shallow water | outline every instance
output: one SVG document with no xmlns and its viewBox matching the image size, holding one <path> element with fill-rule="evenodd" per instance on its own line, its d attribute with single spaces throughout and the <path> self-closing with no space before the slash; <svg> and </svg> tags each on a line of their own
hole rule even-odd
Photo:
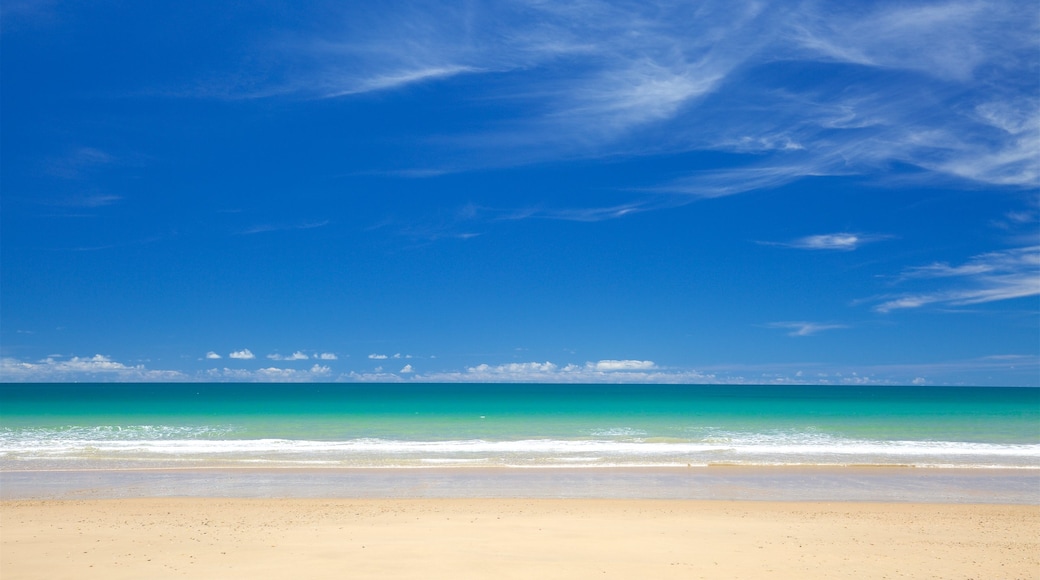
<svg viewBox="0 0 1040 580">
<path fill-rule="evenodd" d="M 355 468 L 404 467 L 498 467 L 591 468 L 729 465 L 808 466 L 876 465 L 987 469 L 1040 469 L 1040 389 L 993 388 L 639 385 L 484 385 L 101 384 L 0 385 L 0 471 L 195 467 L 298 467 Z"/>
<path fill-rule="evenodd" d="M 0 472 L 0 499 L 113 499 L 133 497 L 344 498 L 605 498 L 786 501 L 860 501 L 957 503 L 1040 504 L 1040 473 L 1030 470 L 875 468 L 710 467 L 706 468 L 498 469 L 469 468 L 267 469 L 234 468 Z"/>
</svg>

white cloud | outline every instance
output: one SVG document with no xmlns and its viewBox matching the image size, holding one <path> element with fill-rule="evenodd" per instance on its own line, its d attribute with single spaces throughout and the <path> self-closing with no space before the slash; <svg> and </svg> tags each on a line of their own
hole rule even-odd
<svg viewBox="0 0 1040 580">
<path fill-rule="evenodd" d="M 221 355 L 218 354 L 212 351 L 210 351 L 206 353 L 205 358 L 208 359 L 222 359 Z"/>
<path fill-rule="evenodd" d="M 267 355 L 268 359 L 279 361 L 289 361 L 308 360 L 310 357 L 306 354 L 300 351 L 297 351 L 291 355 L 284 356 L 277 354 L 271 354 Z"/>
<path fill-rule="evenodd" d="M 393 89 L 413 84 L 448 78 L 461 74 L 483 72 L 479 69 L 467 66 L 451 65 L 447 66 L 435 66 L 424 68 L 418 68 L 410 70 L 403 70 L 374 77 L 358 79 L 355 85 L 338 92 L 330 92 L 322 96 L 326 98 L 332 98 L 377 91 Z"/>
<path fill-rule="evenodd" d="M 862 238 L 856 234 L 844 233 L 830 234 L 809 236 L 795 241 L 790 244 L 794 247 L 809 249 L 850 250 L 857 248 L 862 242 Z"/>
<path fill-rule="evenodd" d="M 332 353 L 320 353 L 315 355 L 315 358 L 319 360 L 337 360 L 338 358 L 336 354 Z"/>
<path fill-rule="evenodd" d="M 492 367 L 487 364 L 481 364 L 466 370 L 472 373 L 480 373 L 529 375 L 549 373 L 553 373 L 557 371 L 559 367 L 553 363 L 547 361 L 543 363 L 534 362 L 520 363 L 509 363 Z"/>
<path fill-rule="evenodd" d="M 248 349 L 241 349 L 243 350 L 231 352 L 228 356 L 233 359 L 240 359 L 245 360 L 254 359 L 255 355 Z"/>
<path fill-rule="evenodd" d="M 975 69 L 986 62 L 990 48 L 983 45 L 998 38 L 1007 15 L 993 12 L 1013 7 L 1015 3 L 989 3 L 970 0 L 942 2 L 923 5 L 883 6 L 875 10 L 833 11 L 805 14 L 794 37 L 812 54 L 829 57 L 837 61 L 861 64 L 865 66 L 912 70 L 945 79 L 962 81 L 970 79 Z M 1009 27 L 1004 31 L 1010 35 L 1021 34 L 1024 27 Z M 1024 40 L 1010 38 L 1013 43 Z"/>
<path fill-rule="evenodd" d="M 848 326 L 840 324 L 826 324 L 810 322 L 774 322 L 766 325 L 767 327 L 772 328 L 789 329 L 788 336 L 798 337 L 805 336 L 810 336 L 823 331 L 848 328 Z"/>
<path fill-rule="evenodd" d="M 1040 358 L 1033 356 L 1010 356 L 939 363 L 927 363 L 907 365 L 884 365 L 840 366 L 816 363 L 721 365 L 706 367 L 698 370 L 662 368 L 649 361 L 592 361 L 579 364 L 559 364 L 548 361 L 498 364 L 479 364 L 460 371 L 444 371 L 421 374 L 398 372 L 347 373 L 337 380 L 352 382 L 447 382 L 603 384 L 731 384 L 774 385 L 816 384 L 831 385 L 897 385 L 920 384 L 919 378 L 931 384 L 991 384 L 992 378 L 985 378 L 995 371 L 1014 372 L 1017 380 L 1035 383 L 1035 373 L 1040 367 Z"/>
<path fill-rule="evenodd" d="M 1040 164 L 1035 153 L 1040 147 L 1040 101 L 1018 81 L 1025 76 L 1031 78 L 1037 59 L 1022 55 L 1034 50 L 1035 26 L 1015 21 L 1015 14 L 1026 6 L 1017 2 L 948 2 L 928 8 L 863 10 L 830 7 L 823 11 L 808 3 L 775 18 L 773 42 L 745 61 L 744 65 L 768 72 L 774 67 L 819 66 L 821 62 L 837 63 L 832 74 L 817 74 L 807 83 L 790 84 L 774 77 L 771 84 L 741 74 L 744 69 L 735 69 L 733 82 L 722 85 L 713 98 L 677 115 L 664 138 L 676 147 L 725 150 L 748 155 L 749 164 L 729 170 L 694 172 L 661 188 L 708 198 L 779 186 L 811 176 L 866 175 L 885 181 L 893 164 L 907 164 L 924 170 L 918 178 L 933 183 L 965 181 L 1011 187 L 1034 187 L 1040 177 Z M 999 90 L 990 89 L 995 79 L 1004 79 Z M 875 81 L 863 82 L 863 74 L 875 75 Z M 986 79 L 978 79 L 975 71 L 985 70 Z"/>
<path fill-rule="evenodd" d="M 307 370 L 270 367 L 253 370 L 224 368 L 220 369 L 211 369 L 201 374 L 199 380 L 242 382 L 298 382 L 327 381 L 332 373 L 330 367 L 316 364 Z"/>
<path fill-rule="evenodd" d="M 368 358 L 374 360 L 384 360 L 389 358 L 387 355 L 383 354 L 377 354 L 373 353 L 368 355 Z"/>
<path fill-rule="evenodd" d="M 1040 359 L 1037 355 L 1003 354 L 972 359 L 908 364 L 847 366 L 813 363 L 715 365 L 698 370 L 662 368 L 649 361 L 611 360 L 559 365 L 548 361 L 496 365 L 480 364 L 463 370 L 418 374 L 409 364 L 396 373 L 379 370 L 366 373 L 350 373 L 334 376 L 329 366 L 315 364 L 308 369 L 269 367 L 258 369 L 211 369 L 191 375 L 176 371 L 147 369 L 142 365 L 126 365 L 103 355 L 64 358 L 56 355 L 36 362 L 27 362 L 8 357 L 0 359 L 0 380 L 13 382 L 86 381 L 148 382 L 169 381 L 300 382 L 316 381 L 379 382 L 492 382 L 589 383 L 771 384 L 894 385 L 921 384 L 1016 384 L 1039 386 Z"/>
<path fill-rule="evenodd" d="M 668 184 L 630 184 L 713 197 L 779 185 L 818 175 L 869 175 L 882 180 L 895 164 L 918 167 L 933 184 L 939 179 L 1016 187 L 1034 187 L 1040 175 L 1040 108 L 1031 79 L 1035 77 L 1037 28 L 1034 2 L 1026 0 L 951 0 L 907 5 L 739 0 L 616 2 L 602 0 L 563 0 L 556 2 L 441 3 L 385 2 L 381 11 L 357 10 L 352 3 L 296 15 L 302 32 L 286 31 L 249 52 L 251 60 L 265 65 L 251 71 L 247 62 L 213 76 L 244 80 L 241 86 L 205 90 L 210 96 L 250 98 L 284 95 L 332 98 L 483 75 L 491 82 L 469 84 L 472 98 L 459 106 L 495 101 L 508 116 L 473 134 L 466 124 L 433 139 L 427 136 L 429 167 L 385 167 L 376 170 L 417 176 L 565 158 L 721 150 L 742 154 L 747 164 L 728 171 L 693 172 Z"/>
<path fill-rule="evenodd" d="M 92 357 L 72 357 L 67 359 L 54 356 L 35 362 L 26 362 L 11 358 L 0 359 L 0 380 L 16 382 L 83 381 L 112 381 L 127 382 L 140 381 L 145 382 L 186 380 L 188 376 L 178 371 L 148 369 L 143 365 L 127 365 L 113 360 L 107 356 L 98 354 Z"/>
<path fill-rule="evenodd" d="M 888 366 L 840 367 L 808 363 L 797 363 L 816 371 L 811 373 L 782 364 L 716 366 L 699 370 L 658 368 L 628 371 L 610 370 L 596 370 L 597 362 L 560 365 L 549 362 L 512 363 L 499 365 L 481 364 L 459 371 L 444 371 L 425 374 L 377 371 L 365 373 L 352 372 L 339 376 L 337 380 L 347 382 L 519 383 L 602 384 L 683 384 L 782 385 L 816 384 L 827 385 L 908 385 L 925 373 L 935 372 L 935 378 L 926 379 L 931 384 L 965 384 L 965 373 L 1002 370 L 1016 365 L 1023 370 L 1019 373 L 1028 384 L 1035 383 L 1036 362 L 1023 357 L 1015 362 Z M 991 384 L 983 380 L 975 380 L 973 384 Z"/>
<path fill-rule="evenodd" d="M 714 376 L 691 370 L 671 370 L 659 369 L 653 361 L 631 360 L 602 360 L 580 364 L 559 365 L 550 361 L 542 362 L 510 363 L 497 365 L 481 364 L 467 368 L 462 372 L 445 372 L 416 375 L 414 380 L 436 382 L 509 382 L 565 383 L 704 383 L 725 382 Z"/>
<path fill-rule="evenodd" d="M 597 371 L 624 371 L 647 370 L 654 369 L 656 365 L 653 361 L 633 360 L 601 360 L 601 361 L 586 364 L 587 368 Z"/>
<path fill-rule="evenodd" d="M 867 243 L 884 239 L 888 236 L 845 232 L 828 234 L 811 235 L 784 243 L 762 242 L 766 244 L 782 246 L 799 249 L 849 251 L 854 250 Z"/>
<path fill-rule="evenodd" d="M 643 200 L 601 207 L 591 207 L 564 209 L 550 209 L 530 210 L 517 213 L 516 217 L 511 219 L 538 218 L 583 222 L 595 222 L 619 218 L 640 213 L 674 207 L 684 204 L 689 200 L 678 199 L 674 196 Z"/>
<path fill-rule="evenodd" d="M 921 384 L 922 380 L 934 385 L 997 386 L 1019 385 L 1040 387 L 1040 356 L 1031 355 L 999 355 L 959 360 L 929 361 L 901 364 L 840 365 L 810 362 L 714 365 L 702 367 L 702 371 L 729 378 L 734 382 L 745 384 L 763 384 L 880 385 L 898 385 Z"/>
<path fill-rule="evenodd" d="M 1040 225 L 1040 212 L 1031 208 L 1026 210 L 1009 211 L 1004 214 L 1003 219 L 993 220 L 992 225 L 1006 231 L 1015 231 L 1026 230 L 1032 239 L 1037 239 L 1037 230 Z"/>
<path fill-rule="evenodd" d="M 961 265 L 952 266 L 944 262 L 907 269 L 900 279 L 901 283 L 916 281 L 946 281 L 945 287 L 930 289 L 893 296 L 880 297 L 881 303 L 873 307 L 876 311 L 886 313 L 896 310 L 918 308 L 929 305 L 950 306 L 964 306 L 1040 295 L 1040 246 L 1030 246 L 976 255 Z"/>
<path fill-rule="evenodd" d="M 338 380 L 345 382 L 380 383 L 391 383 L 404 382 L 406 379 L 399 374 L 387 372 L 383 372 L 381 368 L 373 372 L 360 373 L 352 371 L 339 377 Z M 415 378 L 414 380 L 419 381 L 423 379 Z M 416 376 L 412 375 L 413 378 Z"/>
<path fill-rule="evenodd" d="M 444 81 L 465 75 L 494 74 L 505 80 L 499 99 L 528 104 L 537 114 L 497 127 L 491 139 L 513 150 L 525 143 L 527 155 L 537 154 L 539 140 L 566 146 L 588 146 L 623 135 L 640 126 L 668 120 L 689 101 L 709 92 L 762 43 L 758 39 L 763 23 L 769 23 L 756 2 L 735 2 L 702 7 L 668 3 L 626 4 L 597 1 L 424 5 L 407 2 L 390 2 L 384 10 L 394 18 L 374 18 L 371 13 L 347 10 L 346 15 L 322 11 L 309 30 L 312 35 L 278 43 L 265 42 L 265 77 L 274 83 L 240 92 L 226 86 L 209 91 L 211 96 L 237 95 L 246 98 L 290 94 L 326 98 L 397 89 L 433 81 Z M 479 151 L 480 135 L 463 137 Z M 726 34 L 731 27 L 740 30 L 740 34 Z M 558 69 L 566 61 L 566 75 Z"/>
</svg>

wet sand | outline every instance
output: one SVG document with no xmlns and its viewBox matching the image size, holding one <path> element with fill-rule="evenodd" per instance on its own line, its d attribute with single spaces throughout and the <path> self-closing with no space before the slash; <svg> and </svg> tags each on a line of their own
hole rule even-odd
<svg viewBox="0 0 1040 580">
<path fill-rule="evenodd" d="M 268 468 L 109 469 L 45 471 L 0 469 L 0 499 L 109 499 L 155 497 L 300 498 L 488 498 L 748 500 L 775 501 L 849 501 L 953 503 L 1040 504 L 1040 469 L 936 469 L 905 467 L 714 466 L 686 468 L 424 468 L 420 469 Z"/>
</svg>

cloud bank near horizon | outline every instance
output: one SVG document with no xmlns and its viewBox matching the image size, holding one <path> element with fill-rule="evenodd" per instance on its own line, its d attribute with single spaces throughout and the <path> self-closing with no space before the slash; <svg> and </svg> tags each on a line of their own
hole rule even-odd
<svg viewBox="0 0 1040 580">
<path fill-rule="evenodd" d="M 997 355 L 975 359 L 930 364 L 866 365 L 856 368 L 815 363 L 739 365 L 721 365 L 700 370 L 662 367 L 649 360 L 608 359 L 578 363 L 528 362 L 493 365 L 482 363 L 457 371 L 419 372 L 410 362 L 395 373 L 380 369 L 337 371 L 329 364 L 316 363 L 306 368 L 265 367 L 253 368 L 210 368 L 193 373 L 151 369 L 142 364 L 128 365 L 99 354 L 92 357 L 50 357 L 32 363 L 9 357 L 0 359 L 0 381 L 15 383 L 51 382 L 215 382 L 438 383 L 642 384 L 791 385 L 957 385 L 965 382 L 949 379 L 1008 369 L 1027 374 L 1040 372 L 1040 357 L 1033 355 Z"/>
</svg>

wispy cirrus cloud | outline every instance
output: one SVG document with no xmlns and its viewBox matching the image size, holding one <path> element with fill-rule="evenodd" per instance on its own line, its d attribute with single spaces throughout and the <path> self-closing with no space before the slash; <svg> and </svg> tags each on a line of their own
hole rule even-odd
<svg viewBox="0 0 1040 580">
<path fill-rule="evenodd" d="M 397 2 L 382 5 L 379 11 L 332 7 L 313 15 L 316 21 L 306 34 L 286 29 L 277 41 L 265 37 L 258 50 L 267 54 L 265 70 L 217 77 L 240 79 L 252 76 L 254 80 L 234 86 L 215 84 L 194 90 L 200 96 L 251 98 L 294 95 L 309 98 L 337 98 L 475 75 L 494 76 L 496 81 L 482 86 L 474 100 L 495 100 L 520 113 L 497 122 L 491 133 L 458 134 L 447 141 L 465 149 L 480 149 L 485 139 L 528 159 L 551 142 L 554 148 L 586 149 L 627 134 L 634 128 L 670 119 L 691 100 L 709 93 L 760 44 L 764 27 L 763 5 L 757 2 L 711 3 L 696 7 L 677 2 L 626 3 L 587 1 L 545 3 L 520 0 L 493 4 Z M 729 29 L 739 29 L 741 34 L 726 34 Z"/>
<path fill-rule="evenodd" d="M 50 159 L 45 166 L 47 174 L 64 179 L 76 179 L 82 177 L 90 171 L 117 163 L 117 158 L 113 155 L 100 149 L 92 147 L 78 147 L 62 156 Z"/>
<path fill-rule="evenodd" d="M 462 74 L 484 72 L 479 69 L 467 66 L 450 65 L 448 66 L 432 66 L 401 70 L 377 76 L 359 79 L 356 83 L 338 92 L 333 91 L 323 95 L 322 98 L 333 98 L 384 90 L 389 90 L 414 84 L 438 80 Z"/>
<path fill-rule="evenodd" d="M 840 324 L 822 323 L 799 321 L 792 321 L 788 322 L 775 322 L 764 325 L 769 328 L 776 328 L 789 330 L 788 336 L 796 337 L 811 336 L 829 330 L 844 329 L 849 327 L 846 325 Z"/>
<path fill-rule="evenodd" d="M 407 141 L 415 150 L 369 172 L 423 179 L 457 172 L 579 158 L 625 159 L 704 152 L 733 153 L 723 166 L 693 156 L 688 166 L 660 174 L 641 173 L 616 186 L 634 200 L 580 207 L 557 199 L 553 207 L 497 212 L 560 220 L 599 221 L 755 190 L 776 188 L 813 177 L 847 176 L 882 184 L 914 180 L 923 185 L 1031 189 L 1040 184 L 1040 102 L 1035 89 L 1037 19 L 1035 3 L 1024 0 L 951 0 L 895 6 L 889 3 L 839 4 L 816 1 L 736 0 L 619 2 L 606 0 L 510 1 L 491 3 L 452 3 L 391 0 L 375 9 L 352 3 L 306 5 L 290 20 L 301 25 L 262 34 L 248 60 L 199 80 L 192 89 L 168 94 L 235 99 L 260 98 L 346 100 L 373 93 L 396 91 L 406 99 L 411 88 L 460 90 L 450 98 L 457 110 L 429 133 L 419 128 Z M 407 228 L 406 236 L 424 239 L 469 239 L 480 234 L 479 226 L 466 229 L 441 225 Z M 260 224 L 237 232 L 244 235 L 321 226 L 327 221 L 298 224 Z M 837 241 L 804 241 L 805 249 L 854 249 Z"/>
<path fill-rule="evenodd" d="M 937 263 L 907 269 L 898 279 L 898 283 L 926 284 L 939 287 L 879 297 L 874 310 L 884 313 L 927 306 L 958 307 L 1040 295 L 1040 246 L 1029 246 L 978 255 L 959 265 Z"/>
<path fill-rule="evenodd" d="M 678 199 L 673 196 L 654 196 L 635 201 L 603 206 L 573 208 L 537 209 L 528 210 L 516 213 L 516 219 L 535 218 L 554 220 L 582 222 L 595 222 L 616 219 L 645 212 L 658 210 L 683 204 L 685 200 Z"/>
<path fill-rule="evenodd" d="M 319 228 L 326 226 L 331 222 L 328 220 L 321 220 L 319 221 L 309 221 L 292 224 L 263 224 L 250 227 L 238 232 L 239 235 L 250 235 L 273 232 L 297 230 L 305 230 Z"/>
<path fill-rule="evenodd" d="M 689 202 L 673 195 L 648 195 L 636 201 L 595 206 L 575 207 L 550 207 L 546 205 L 515 208 L 496 208 L 469 204 L 457 209 L 449 216 L 436 221 L 431 220 L 420 226 L 412 225 L 399 231 L 403 235 L 412 239 L 433 241 L 447 239 L 467 240 L 482 235 L 473 231 L 496 223 L 526 220 L 543 220 L 591 223 L 622 218 L 628 216 L 679 206 Z"/>
<path fill-rule="evenodd" d="M 953 0 L 905 6 L 737 0 L 689 3 L 666 0 L 638 3 L 581 0 L 546 3 L 519 0 L 494 4 L 394 2 L 377 12 L 345 8 L 321 12 L 321 22 L 304 33 L 287 31 L 278 43 L 265 38 L 269 79 L 256 94 L 336 98 L 464 77 L 487 79 L 471 86 L 469 105 L 476 102 L 500 102 L 505 113 L 478 132 L 459 130 L 428 141 L 439 166 L 417 170 L 427 174 L 579 156 L 718 150 L 747 155 L 744 166 L 730 170 L 693 171 L 669 182 L 643 185 L 705 196 L 727 195 L 822 175 L 886 175 L 893 164 L 904 164 L 944 179 L 1010 187 L 1035 186 L 1040 173 L 1034 153 L 1040 145 L 1040 109 L 1034 86 L 1021 80 L 1035 77 L 1037 28 L 1034 4 L 1024 1 Z"/>
<path fill-rule="evenodd" d="M 48 202 L 43 202 L 54 206 L 73 208 L 97 208 L 112 205 L 122 200 L 124 197 L 113 194 L 90 193 L 86 194 L 79 194 L 61 199 Z"/>
<path fill-rule="evenodd" d="M 1014 6 L 1014 3 L 992 4 L 975 0 L 921 4 L 877 5 L 871 8 L 842 11 L 828 10 L 823 3 L 812 3 L 815 9 L 802 12 L 794 19 L 792 36 L 801 50 L 840 62 L 850 62 L 866 66 L 915 70 L 928 75 L 946 79 L 969 80 L 977 67 L 987 63 L 986 42 L 999 34 L 1009 15 L 996 12 L 993 8 Z M 1006 32 L 1013 37 L 1012 45 L 1028 42 L 1025 36 L 1030 27 L 1011 27 Z"/>
<path fill-rule="evenodd" d="M 846 232 L 812 235 L 785 242 L 759 242 L 763 244 L 809 250 L 850 251 L 854 250 L 865 244 L 885 239 L 889 236 L 882 235 Z"/>
</svg>

